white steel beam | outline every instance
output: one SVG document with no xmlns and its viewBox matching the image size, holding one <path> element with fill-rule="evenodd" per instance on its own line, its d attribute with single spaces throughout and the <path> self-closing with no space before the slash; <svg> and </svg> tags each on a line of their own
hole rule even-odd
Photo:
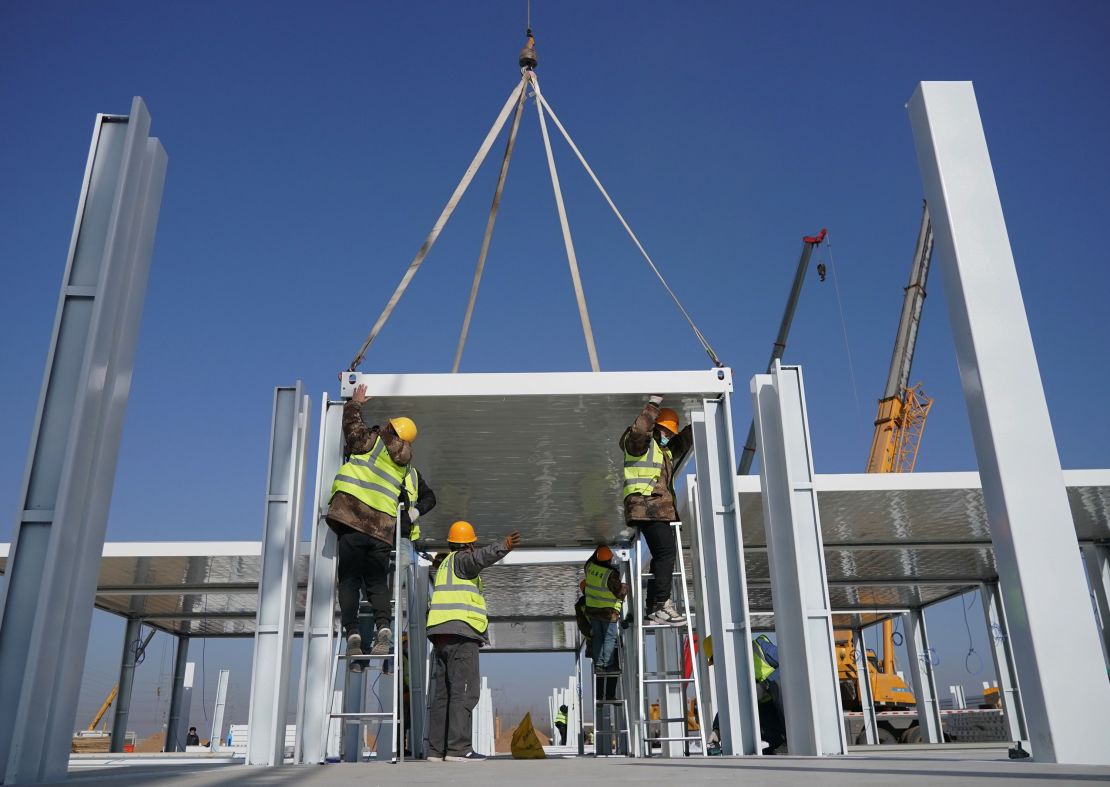
<svg viewBox="0 0 1110 787">
<path fill-rule="evenodd" d="M 65 777 L 108 514 L 167 160 L 159 140 L 149 137 L 150 117 L 140 97 L 134 98 L 129 117 L 97 115 L 55 319 L 23 483 L 7 579 L 0 600 L 0 754 L 0 782 L 58 781 Z M 60 648 L 50 643 L 61 631 L 72 647 Z"/>
<path fill-rule="evenodd" d="M 698 495 L 695 475 L 686 475 L 686 498 L 685 505 L 680 511 L 680 519 L 687 524 L 685 531 L 689 536 L 693 573 L 695 619 L 694 624 L 695 632 L 699 645 L 695 665 L 699 671 L 703 707 L 698 710 L 703 725 L 711 723 L 717 708 L 717 685 L 711 678 L 710 667 L 704 651 L 704 644 L 713 633 L 708 608 L 706 585 L 706 563 L 699 537 Z"/>
<path fill-rule="evenodd" d="M 275 388 L 263 536 L 262 564 L 259 588 L 249 714 L 249 734 L 246 764 L 279 766 L 284 760 L 287 707 L 291 669 L 291 650 L 294 631 L 295 561 L 302 515 L 310 401 L 298 383 L 293 387 Z"/>
<path fill-rule="evenodd" d="M 1001 704 L 1008 733 L 1008 740 L 1015 741 L 1027 740 L 1024 715 L 1020 693 L 1014 668 L 1013 658 L 1005 615 L 1002 606 L 998 583 L 984 583 L 981 589 L 981 598 L 988 635 L 991 641 L 991 652 L 994 662 Z"/>
<path fill-rule="evenodd" d="M 775 631 L 783 674 L 791 677 L 781 683 L 790 753 L 803 756 L 840 755 L 847 751 L 820 520 L 814 480 L 814 466 L 801 367 L 783 366 L 775 359 L 771 374 L 753 376 L 751 386 L 757 447 L 761 457 L 760 469 L 764 517 L 775 619 Z"/>
<path fill-rule="evenodd" d="M 209 748 L 214 752 L 219 750 L 223 743 L 222 734 L 229 682 L 230 669 L 220 669 L 216 695 L 209 737 Z"/>
<path fill-rule="evenodd" d="M 1110 547 L 1100 544 L 1085 544 L 1083 548 L 1083 556 L 1099 628 L 1106 667 L 1110 672 Z"/>
<path fill-rule="evenodd" d="M 185 752 L 185 737 L 182 733 L 181 725 L 183 721 L 187 721 L 189 709 L 184 706 L 185 688 L 185 679 L 188 661 L 189 637 L 177 637 L 174 669 L 172 681 L 171 697 L 166 730 L 164 752 Z"/>
<path fill-rule="evenodd" d="M 294 760 L 299 763 L 323 763 L 326 757 L 328 723 L 337 666 L 335 660 L 335 602 L 337 565 L 336 536 L 326 522 L 325 517 L 330 499 L 331 484 L 342 460 L 342 402 L 330 402 L 326 393 L 322 395 L 316 483 L 312 510 L 313 522 L 305 613 L 295 751 Z"/>
<path fill-rule="evenodd" d="M 1110 747 L 1105 745 L 1104 709 L 1110 706 L 1110 690 L 1085 582 L 1075 559 L 1078 546 L 1045 395 L 976 99 L 970 82 L 922 82 L 908 106 L 952 328 L 1007 617 L 1009 621 L 1033 755 L 1040 761 L 1082 764 L 1110 764 Z M 1068 642 L 1068 669 L 1060 669 L 1058 647 Z"/>
<path fill-rule="evenodd" d="M 930 648 L 923 609 L 914 609 L 907 612 L 904 617 L 905 633 L 905 642 L 908 660 L 907 669 L 910 675 L 914 693 L 922 742 L 929 743 L 939 743 L 943 741 L 943 730 L 940 713 L 939 701 L 933 668 L 934 651 Z"/>
<path fill-rule="evenodd" d="M 854 658 L 857 668 L 859 695 L 863 715 L 865 743 L 869 745 L 878 745 L 878 730 L 874 697 L 869 674 L 869 662 L 867 658 L 867 647 L 863 628 L 855 630 L 855 651 Z"/>
<path fill-rule="evenodd" d="M 751 625 L 748 612 L 744 559 L 734 474 L 735 462 L 729 393 L 724 392 L 719 399 L 704 399 L 704 409 L 692 415 L 697 470 L 699 541 L 705 550 L 706 584 L 717 591 L 707 596 L 708 612 L 714 637 L 714 677 L 719 705 L 716 709 L 720 725 L 722 750 L 725 755 L 758 754 L 760 740 L 751 646 Z"/>
</svg>

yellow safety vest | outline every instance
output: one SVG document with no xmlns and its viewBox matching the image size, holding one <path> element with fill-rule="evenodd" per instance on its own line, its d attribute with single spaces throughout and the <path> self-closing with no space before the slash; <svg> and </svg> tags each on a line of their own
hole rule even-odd
<svg viewBox="0 0 1110 787">
<path fill-rule="evenodd" d="M 567 718 L 566 713 L 560 710 L 557 714 L 555 720 L 555 725 L 562 724 L 567 724 Z"/>
<path fill-rule="evenodd" d="M 621 610 L 622 602 L 609 589 L 607 583 L 608 574 L 612 569 L 592 561 L 587 564 L 585 571 L 586 576 L 585 595 L 587 608 L 600 609 L 598 608 Z"/>
<path fill-rule="evenodd" d="M 341 491 L 351 495 L 373 509 L 394 517 L 398 514 L 398 502 L 403 487 L 410 504 L 417 498 L 418 480 L 416 471 L 408 466 L 394 463 L 383 440 L 378 436 L 371 451 L 365 454 L 351 455 L 334 478 L 331 494 Z"/>
<path fill-rule="evenodd" d="M 762 682 L 768 679 L 771 674 L 774 673 L 776 668 L 767 663 L 763 657 L 763 651 L 759 640 L 765 638 L 765 635 L 761 635 L 752 641 L 753 658 L 755 677 L 757 682 Z"/>
<path fill-rule="evenodd" d="M 661 476 L 664 465 L 664 456 L 670 457 L 670 451 L 664 448 L 653 438 L 649 449 L 644 455 L 638 456 L 630 454 L 625 449 L 624 458 L 624 474 L 623 497 L 627 498 L 631 494 L 651 495 L 657 482 Z"/>
<path fill-rule="evenodd" d="M 433 592 L 430 600 L 427 624 L 427 629 L 451 621 L 461 621 L 468 624 L 479 633 L 484 633 L 488 627 L 488 621 L 481 577 L 474 579 L 463 579 L 456 576 L 453 563 L 456 553 L 452 552 L 442 563 L 437 571 Z"/>
</svg>

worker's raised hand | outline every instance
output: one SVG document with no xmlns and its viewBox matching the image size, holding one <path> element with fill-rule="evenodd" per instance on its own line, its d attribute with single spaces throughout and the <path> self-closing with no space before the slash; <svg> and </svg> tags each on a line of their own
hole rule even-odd
<svg viewBox="0 0 1110 787">
<path fill-rule="evenodd" d="M 371 398 L 366 392 L 366 384 L 361 384 L 356 387 L 351 400 L 358 404 L 362 404 L 366 402 Z"/>
<path fill-rule="evenodd" d="M 520 543 L 521 537 L 519 531 L 514 531 L 506 537 L 504 544 L 507 551 L 512 551 Z"/>
<path fill-rule="evenodd" d="M 653 395 L 648 398 L 649 403 L 658 406 L 662 404 L 663 400 L 663 396 L 659 395 Z"/>
</svg>

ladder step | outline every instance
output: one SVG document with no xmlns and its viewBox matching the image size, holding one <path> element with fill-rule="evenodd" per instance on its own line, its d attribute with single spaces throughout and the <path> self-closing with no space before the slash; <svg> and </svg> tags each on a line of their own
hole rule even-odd
<svg viewBox="0 0 1110 787">
<path fill-rule="evenodd" d="M 600 672 L 594 671 L 594 677 L 600 678 L 604 678 L 619 677 L 623 674 L 619 671 L 609 672 Z"/>
<path fill-rule="evenodd" d="M 667 742 L 690 741 L 700 741 L 700 736 L 683 736 L 679 737 L 645 737 L 644 740 L 650 742 Z"/>
<path fill-rule="evenodd" d="M 594 705 L 622 705 L 625 701 L 622 699 L 599 699 L 595 701 Z"/>
<path fill-rule="evenodd" d="M 689 678 L 658 678 L 644 679 L 643 682 L 649 684 L 672 683 L 688 683 L 693 682 L 693 677 Z"/>
<path fill-rule="evenodd" d="M 375 719 L 381 717 L 393 717 L 393 712 L 352 712 L 348 713 L 331 713 L 328 718 L 355 719 Z"/>
</svg>

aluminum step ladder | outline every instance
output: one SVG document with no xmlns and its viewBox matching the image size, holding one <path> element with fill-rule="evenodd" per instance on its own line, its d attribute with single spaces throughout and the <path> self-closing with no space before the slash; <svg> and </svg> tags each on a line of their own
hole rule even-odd
<svg viewBox="0 0 1110 787">
<path fill-rule="evenodd" d="M 627 699 L 625 662 L 623 637 L 618 636 L 616 646 L 617 669 L 613 671 L 598 671 L 592 661 L 594 715 L 594 746 L 595 756 L 628 756 L 632 753 L 629 727 L 630 719 Z M 604 690 L 607 684 L 613 688 L 613 697 L 604 696 L 610 692 Z"/>
<path fill-rule="evenodd" d="M 640 756 L 653 757 L 653 744 L 659 744 L 661 751 L 667 750 L 668 744 L 682 744 L 682 750 L 687 756 L 694 753 L 707 757 L 707 748 L 699 672 L 692 653 L 692 668 L 690 678 L 683 677 L 684 651 L 694 643 L 693 616 L 690 605 L 682 542 L 680 522 L 671 522 L 676 544 L 676 568 L 669 579 L 672 583 L 672 597 L 684 618 L 684 623 L 662 624 L 645 622 L 646 581 L 654 576 L 644 570 L 644 541 L 642 537 L 636 540 L 635 559 L 631 561 L 635 635 L 637 658 L 637 734 Z M 667 694 L 676 690 L 681 693 L 681 715 L 676 717 L 665 715 L 669 699 L 675 700 Z M 646 646 L 650 639 L 656 646 L 657 664 L 655 672 L 647 672 Z M 694 700 L 696 704 L 696 730 L 691 726 L 687 692 L 690 685 L 694 688 Z M 651 718 L 652 700 L 657 697 L 659 702 L 659 718 Z M 681 735 L 666 734 L 667 728 L 682 723 Z M 665 663 L 671 659 L 677 668 L 668 670 Z M 691 752 L 694 744 L 700 745 L 700 752 Z"/>
<path fill-rule="evenodd" d="M 371 724 L 378 724 L 376 740 L 380 741 L 383 732 L 390 737 L 390 762 L 396 764 L 404 761 L 403 743 L 405 712 L 403 700 L 403 663 L 398 665 L 398 655 L 403 659 L 401 633 L 407 629 L 408 605 L 402 602 L 407 600 L 401 589 L 408 584 L 402 581 L 401 550 L 401 514 L 405 506 L 402 502 L 398 507 L 394 546 L 390 556 L 389 578 L 392 585 L 391 606 L 391 649 L 387 654 L 373 655 L 367 653 L 353 657 L 346 655 L 346 638 L 340 626 L 336 644 L 329 696 L 334 697 L 336 685 L 342 684 L 341 712 L 332 709 L 325 727 L 325 742 L 330 734 L 332 724 L 340 723 L 344 732 L 341 736 L 342 760 L 358 763 L 364 744 L 365 727 Z M 372 678 L 371 691 L 377 696 L 377 683 L 383 677 L 388 677 L 392 685 L 392 696 L 389 710 L 363 711 L 367 698 L 366 681 L 375 671 L 376 666 L 381 671 Z M 373 612 L 368 601 L 360 601 L 358 622 L 364 648 L 371 649 L 375 638 Z M 352 661 L 362 666 L 362 671 L 351 670 Z"/>
</svg>

